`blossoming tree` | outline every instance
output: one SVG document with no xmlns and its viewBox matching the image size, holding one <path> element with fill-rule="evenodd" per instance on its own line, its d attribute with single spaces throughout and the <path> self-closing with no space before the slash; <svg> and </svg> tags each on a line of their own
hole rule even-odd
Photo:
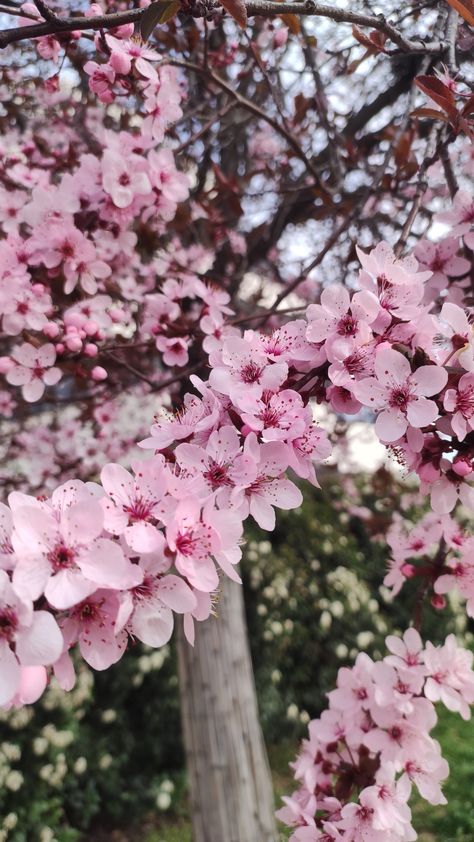
<svg viewBox="0 0 474 842">
<path fill-rule="evenodd" d="M 314 723 L 294 770 L 300 786 L 280 813 L 297 842 L 415 839 L 408 802 L 413 785 L 433 805 L 444 802 L 440 785 L 449 770 L 431 736 L 437 701 L 467 717 L 474 698 L 472 656 L 449 637 L 441 648 L 421 639 L 423 610 L 443 610 L 446 593 L 457 589 L 473 617 L 474 579 L 473 537 L 474 343 L 472 328 L 474 224 L 472 135 L 474 106 L 468 59 L 474 42 L 471 0 L 432 4 L 361 3 L 361 12 L 307 1 L 288 4 L 262 0 L 158 0 L 129 9 L 113 2 L 79 7 L 3 0 L 0 46 L 3 50 L 0 188 L 0 357 L 4 502 L 0 503 L 0 705 L 34 703 L 53 673 L 65 692 L 74 685 L 74 652 L 99 671 L 118 661 L 135 638 L 157 648 L 169 640 L 179 617 L 181 680 L 196 840 L 275 840 L 272 797 L 258 722 L 236 565 L 247 517 L 271 533 L 278 510 L 298 508 L 306 482 L 318 485 L 315 468 L 341 449 L 340 437 L 313 417 L 316 403 L 348 425 L 354 416 L 374 420 L 375 436 L 416 479 L 431 508 L 417 525 L 395 519 L 388 538 L 394 556 L 384 582 L 397 594 L 408 577 L 420 581 L 412 628 L 387 640 L 387 655 L 377 663 L 361 653 L 352 669 L 342 668 L 327 711 Z"/>
</svg>

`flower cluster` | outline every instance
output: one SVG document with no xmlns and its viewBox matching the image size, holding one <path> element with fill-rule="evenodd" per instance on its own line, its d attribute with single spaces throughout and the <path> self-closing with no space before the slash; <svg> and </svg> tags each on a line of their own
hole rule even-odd
<svg viewBox="0 0 474 842">
<path fill-rule="evenodd" d="M 116 462 L 105 465 L 101 473 L 101 484 L 71 480 L 55 489 L 50 498 L 36 498 L 14 491 L 9 497 L 9 506 L 1 506 L 2 564 L 5 583 L 0 604 L 2 637 L 1 704 L 30 701 L 45 688 L 47 667 L 52 666 L 63 688 L 72 687 L 75 678 L 68 650 L 77 645 L 83 658 L 96 669 L 104 669 L 121 658 L 129 639 L 137 638 L 152 646 L 163 646 L 172 634 L 175 613 L 183 614 L 187 638 L 193 641 L 193 620 L 208 617 L 221 572 L 240 582 L 234 567 L 242 555 L 239 547 L 244 521 L 251 514 L 262 528 L 274 529 L 275 508 L 290 509 L 301 505 L 301 490 L 286 476 L 287 468 L 316 484 L 314 463 L 328 457 L 331 448 L 324 432 L 313 423 L 311 410 L 299 392 L 288 387 L 306 367 L 311 348 L 304 337 L 305 322 L 301 321 L 265 337 L 247 331 L 245 338 L 230 336 L 222 341 L 222 350 L 212 352 L 213 367 L 208 384 L 192 378 L 199 395 L 186 395 L 182 411 L 172 418 L 159 418 L 142 446 L 155 452 L 148 460 L 135 462 L 132 474 Z M 34 639 L 33 654 L 23 643 Z"/>
<path fill-rule="evenodd" d="M 429 734 L 437 720 L 434 703 L 440 702 L 466 719 L 470 717 L 470 706 L 474 701 L 473 654 L 457 645 L 454 635 L 449 635 L 443 646 L 424 645 L 417 631 L 411 627 L 401 638 L 390 636 L 385 640 L 389 654 L 375 663 L 367 654 L 359 654 L 352 668 L 343 667 L 339 670 L 336 688 L 328 694 L 329 708 L 309 724 L 309 738 L 304 741 L 300 755 L 292 765 L 300 788 L 291 796 L 283 798 L 285 805 L 278 813 L 279 818 L 293 829 L 290 842 L 408 842 L 416 839 L 408 803 L 413 787 L 417 789 L 420 796 L 433 805 L 446 804 L 440 785 L 450 772 L 439 745 Z"/>
</svg>

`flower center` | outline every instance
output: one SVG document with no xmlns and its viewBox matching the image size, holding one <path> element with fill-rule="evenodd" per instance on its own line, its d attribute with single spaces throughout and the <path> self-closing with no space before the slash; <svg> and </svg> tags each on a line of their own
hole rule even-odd
<svg viewBox="0 0 474 842">
<path fill-rule="evenodd" d="M 55 547 L 48 555 L 48 559 L 55 573 L 61 570 L 72 568 L 74 565 L 74 551 L 62 544 Z"/>
<path fill-rule="evenodd" d="M 411 398 L 409 389 L 405 386 L 394 389 L 391 393 L 389 403 L 390 407 L 403 411 L 406 411 Z"/>
<path fill-rule="evenodd" d="M 251 384 L 258 381 L 262 373 L 263 369 L 254 362 L 250 362 L 244 366 L 241 370 L 240 375 L 242 382 Z"/>
<path fill-rule="evenodd" d="M 15 610 L 8 606 L 4 606 L 3 608 L 0 608 L 0 640 L 3 640 L 7 642 L 12 642 L 14 638 L 15 632 L 18 626 L 18 620 Z"/>
<path fill-rule="evenodd" d="M 353 316 L 348 314 L 340 319 L 337 326 L 337 331 L 339 335 L 346 336 L 355 336 L 357 332 L 358 320 Z"/>
</svg>

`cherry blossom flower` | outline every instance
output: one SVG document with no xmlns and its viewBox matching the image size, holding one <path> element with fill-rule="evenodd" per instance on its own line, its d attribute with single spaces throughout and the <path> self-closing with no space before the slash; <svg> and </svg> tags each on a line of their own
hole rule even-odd
<svg viewBox="0 0 474 842">
<path fill-rule="evenodd" d="M 437 404 L 426 397 L 440 393 L 447 382 L 447 371 L 437 366 L 424 365 L 412 373 L 409 361 L 400 353 L 390 348 L 378 350 L 375 362 L 375 371 L 376 377 L 363 379 L 354 383 L 353 390 L 356 397 L 363 404 L 374 409 L 382 410 L 376 420 L 375 428 L 380 440 L 387 442 L 396 441 L 404 435 L 409 424 L 416 428 L 428 426 L 435 421 L 439 414 Z"/>
<path fill-rule="evenodd" d="M 105 670 L 120 659 L 126 650 L 127 635 L 124 630 L 116 631 L 116 621 L 120 607 L 119 596 L 112 591 L 99 589 L 79 603 L 75 605 L 68 615 L 61 623 L 61 627 L 65 641 L 68 646 L 78 643 L 81 656 L 92 667 L 97 670 Z"/>
<path fill-rule="evenodd" d="M 131 549 L 140 553 L 153 552 L 162 546 L 163 540 L 162 533 L 155 527 L 160 521 L 163 514 L 163 502 L 168 486 L 168 480 L 162 459 L 156 457 L 148 462 L 143 462 L 136 465 L 135 477 L 119 464 L 108 463 L 101 472 L 101 481 L 108 497 L 100 499 L 104 514 L 104 526 L 110 532 L 116 535 L 122 535 Z"/>
<path fill-rule="evenodd" d="M 222 362 L 213 366 L 209 379 L 210 386 L 225 395 L 229 395 L 232 401 L 243 409 L 250 409 L 255 401 L 260 399 L 264 391 L 277 391 L 286 379 L 288 372 L 288 367 L 286 363 L 279 363 L 269 364 L 267 356 L 259 351 L 251 340 L 232 336 L 223 341 Z"/>
<path fill-rule="evenodd" d="M 85 491 L 69 492 L 67 486 L 63 486 L 63 495 L 70 494 L 70 501 L 66 506 L 57 494 L 58 505 L 35 504 L 11 497 L 14 529 L 11 540 L 18 560 L 13 573 L 13 585 L 21 597 L 34 600 L 44 594 L 52 606 L 59 609 L 67 609 L 89 596 L 99 587 L 120 589 L 134 586 L 141 581 L 141 573 L 137 566 L 129 563 L 118 545 L 103 536 L 104 515 L 99 503 Z"/>
<path fill-rule="evenodd" d="M 11 356 L 14 364 L 8 371 L 6 375 L 7 382 L 16 386 L 21 386 L 23 398 L 28 402 L 33 402 L 38 400 L 43 396 L 46 385 L 51 386 L 56 384 L 61 379 L 62 373 L 60 369 L 53 366 L 57 355 L 53 344 L 45 344 L 38 348 L 26 342 L 12 351 Z"/>
<path fill-rule="evenodd" d="M 105 192 L 109 194 L 114 204 L 119 208 L 128 208 L 134 200 L 135 196 L 141 196 L 149 194 L 152 188 L 147 174 L 142 166 L 138 156 L 121 157 L 117 152 L 106 149 L 102 158 L 103 170 L 103 185 Z"/>
</svg>

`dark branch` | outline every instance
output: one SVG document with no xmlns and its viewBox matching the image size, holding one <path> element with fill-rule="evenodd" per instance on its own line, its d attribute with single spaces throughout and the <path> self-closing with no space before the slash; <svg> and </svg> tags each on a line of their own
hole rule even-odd
<svg viewBox="0 0 474 842">
<path fill-rule="evenodd" d="M 246 3 L 247 15 L 269 17 L 288 13 L 329 18 L 337 22 L 354 24 L 375 29 L 385 34 L 402 52 L 437 55 L 445 49 L 444 42 L 436 40 L 429 42 L 411 40 L 406 38 L 391 24 L 381 16 L 371 16 L 318 4 L 312 0 L 290 3 L 267 0 L 250 0 Z M 50 17 L 46 22 L 0 31 L 0 48 L 4 48 L 10 44 L 45 36 L 85 30 L 105 30 L 129 23 L 138 22 L 146 9 L 133 9 L 128 11 L 90 17 L 51 18 L 54 13 L 47 7 Z M 40 0 L 42 6 L 46 5 Z"/>
</svg>

